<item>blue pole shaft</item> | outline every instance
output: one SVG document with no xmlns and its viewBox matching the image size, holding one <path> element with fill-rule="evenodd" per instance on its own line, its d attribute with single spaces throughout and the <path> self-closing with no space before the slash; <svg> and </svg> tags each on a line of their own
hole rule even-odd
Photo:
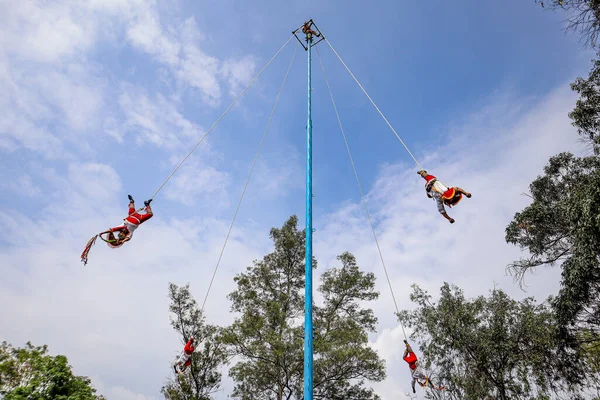
<svg viewBox="0 0 600 400">
<path fill-rule="evenodd" d="M 311 53 L 312 37 L 309 33 L 307 40 L 308 46 L 308 112 L 307 129 L 306 184 L 306 250 L 305 269 L 306 273 L 305 282 L 305 319 L 304 364 L 304 400 L 313 400 L 313 335 L 312 302 L 313 295 L 312 282 L 312 235 L 313 231 L 312 226 L 312 130 L 311 107 L 311 94 L 312 90 L 311 73 Z"/>
</svg>

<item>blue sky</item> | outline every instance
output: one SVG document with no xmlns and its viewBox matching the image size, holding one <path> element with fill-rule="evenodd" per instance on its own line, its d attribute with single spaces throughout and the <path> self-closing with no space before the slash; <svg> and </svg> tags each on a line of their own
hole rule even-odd
<svg viewBox="0 0 600 400">
<path fill-rule="evenodd" d="M 151 195 L 234 98 L 304 20 L 313 18 L 422 164 L 449 185 L 460 185 L 475 195 L 450 211 L 458 223 L 449 225 L 425 197 L 412 160 L 325 43 L 318 45 L 361 179 L 375 217 L 383 251 L 401 307 L 410 307 L 407 288 L 416 281 L 435 293 L 443 281 L 458 283 L 471 295 L 483 294 L 496 283 L 517 297 L 529 294 L 541 299 L 556 290 L 559 277 L 556 270 L 541 270 L 526 294 L 520 291 L 504 273 L 504 266 L 520 253 L 503 242 L 503 230 L 514 213 L 528 203 L 522 195 L 550 155 L 566 149 L 581 151 L 567 115 L 576 101 L 567 84 L 588 71 L 593 54 L 582 49 L 576 37 L 562 32 L 564 15 L 544 11 L 532 1 L 402 2 L 280 2 L 93 0 L 83 3 L 32 1 L 0 3 L 0 220 L 5 228 L 0 236 L 0 264 L 5 278 L 0 284 L 0 320 L 9 322 L 0 337 L 20 346 L 30 339 L 67 355 L 78 373 L 88 375 L 110 399 L 155 399 L 180 343 L 168 325 L 167 282 L 191 283 L 194 294 L 202 300 L 263 131 L 294 49 L 298 50 L 221 267 L 207 312 L 211 323 L 230 323 L 229 304 L 222 294 L 232 291 L 232 276 L 269 250 L 268 230 L 295 213 L 304 221 L 304 188 L 306 101 L 306 54 L 293 39 L 154 200 L 155 217 L 136 232 L 135 240 L 116 251 L 97 243 L 86 268 L 80 267 L 79 254 L 90 236 L 122 220 L 130 192 L 139 204 Z M 323 269 L 335 263 L 335 255 L 350 249 L 364 268 L 376 272 L 382 299 L 372 305 L 381 321 L 371 344 L 387 352 L 401 340 L 393 308 L 315 51 L 313 81 L 315 254 Z M 410 383 L 398 351 L 387 357 L 389 379 L 375 387 L 384 399 L 400 397 Z M 146 345 L 130 343 L 145 329 Z M 150 367 L 132 370 L 125 361 Z M 224 379 L 224 394 L 231 391 L 231 380 Z M 498 189 L 506 190 L 506 200 L 498 201 Z"/>
</svg>

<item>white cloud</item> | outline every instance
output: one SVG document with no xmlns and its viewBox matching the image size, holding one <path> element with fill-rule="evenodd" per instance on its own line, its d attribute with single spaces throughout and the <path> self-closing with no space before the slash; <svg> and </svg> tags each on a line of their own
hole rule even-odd
<svg viewBox="0 0 600 400">
<path fill-rule="evenodd" d="M 149 145 L 168 150 L 173 154 L 167 163 L 160 164 L 161 169 L 155 169 L 169 176 L 189 152 L 205 134 L 203 129 L 183 116 L 178 110 L 176 102 L 161 95 L 151 98 L 143 88 L 123 84 L 123 90 L 118 100 L 123 116 L 121 124 L 117 124 L 117 119 L 109 119 L 106 123 L 109 135 L 113 137 L 119 142 L 123 142 L 126 135 L 134 135 L 136 145 L 142 148 Z M 213 166 L 223 157 L 220 153 L 212 150 L 208 140 L 204 140 L 194 151 L 167 184 L 169 189 L 164 192 L 166 198 L 177 201 L 185 205 L 196 205 L 200 199 L 205 203 L 207 199 L 220 199 L 220 207 L 228 206 L 227 190 L 231 180 L 228 173 Z"/>
<path fill-rule="evenodd" d="M 9 151 L 13 151 L 21 147 L 43 153 L 50 158 L 65 156 L 62 142 L 58 139 L 57 135 L 48 131 L 46 121 L 52 118 L 51 107 L 36 95 L 23 81 L 27 79 L 20 74 L 15 76 L 8 63 L 3 58 L 0 52 L 0 84 L 4 88 L 0 93 L 0 148 Z"/>
<path fill-rule="evenodd" d="M 227 77 L 229 85 L 229 94 L 232 96 L 237 96 L 245 86 L 247 86 L 255 75 L 256 61 L 254 57 L 250 56 L 247 56 L 241 59 L 225 61 L 222 67 L 222 72 L 225 77 Z"/>
<path fill-rule="evenodd" d="M 1 118 L 0 131 L 2 147 L 12 151 L 23 148 L 44 154 L 47 158 L 68 158 L 72 156 L 59 136 L 64 135 L 68 142 L 77 146 L 83 146 L 80 135 L 72 135 L 70 130 L 89 133 L 103 101 L 103 87 L 90 73 L 94 70 L 82 56 L 95 43 L 94 20 L 88 20 L 83 9 L 64 3 L 32 1 L 6 3 L 0 16 L 0 84 L 4 88 L 0 97 Z"/>
<path fill-rule="evenodd" d="M 94 41 L 94 31 L 85 15 L 79 7 L 70 5 L 69 3 L 33 1 L 14 2 L 8 1 L 1 1 L 0 6 L 2 10 L 0 14 L 0 52 L 6 52 L 26 60 L 47 63 L 55 63 L 66 57 L 73 55 L 88 48 Z"/>
<path fill-rule="evenodd" d="M 304 187 L 304 182 L 302 178 L 305 172 L 299 168 L 300 163 L 294 152 L 286 152 L 287 161 L 275 159 L 270 159 L 265 161 L 261 161 L 261 156 L 265 153 L 263 149 L 257 163 L 250 182 L 251 188 L 248 189 L 253 193 L 258 193 L 261 197 L 266 196 L 272 197 L 281 196 L 293 189 L 297 189 L 301 192 Z"/>
<path fill-rule="evenodd" d="M 160 17 L 155 7 L 152 7 L 151 3 L 141 4 L 141 7 L 132 7 L 130 15 L 125 16 L 129 19 L 127 22 L 127 39 L 135 46 L 155 57 L 161 62 L 171 65 L 177 65 L 179 61 L 179 56 L 181 45 L 176 38 L 171 35 L 161 27 Z"/>
<path fill-rule="evenodd" d="M 91 378 L 93 387 L 97 390 L 96 394 L 103 395 L 108 399 L 113 400 L 150 400 L 159 399 L 161 396 L 149 396 L 134 392 L 122 386 L 107 386 L 104 382 L 101 377 L 93 375 L 89 377 Z"/>
<path fill-rule="evenodd" d="M 94 54 L 95 46 L 101 43 L 114 47 L 121 46 L 124 40 L 167 69 L 179 88 L 197 88 L 202 100 L 208 105 L 218 105 L 221 100 L 221 85 L 237 85 L 253 72 L 254 64 L 248 56 L 239 61 L 221 60 L 206 53 L 201 47 L 201 42 L 206 40 L 192 17 L 181 23 L 166 21 L 155 1 L 121 0 L 78 2 L 48 2 L 31 0 L 20 2 L 0 2 L 0 85 L 4 88 L 0 96 L 0 150 L 13 151 L 23 148 L 44 154 L 48 158 L 72 158 L 71 145 L 91 153 L 93 148 L 87 141 L 96 131 L 105 129 L 117 142 L 123 139 L 119 120 L 112 114 L 112 99 L 119 96 L 121 87 L 109 83 L 114 80 L 108 64 Z M 137 98 L 125 98 L 120 101 L 136 109 L 137 114 L 129 113 L 127 122 L 139 125 L 152 141 L 164 144 L 173 142 L 161 132 L 156 120 L 145 115 L 147 103 L 137 104 Z M 172 113 L 167 118 L 186 135 L 195 129 L 161 94 L 156 94 L 158 105 Z"/>
<path fill-rule="evenodd" d="M 108 398 L 116 400 L 151 400 L 157 397 L 150 397 L 132 392 L 123 387 L 118 387 L 113 387 L 107 397 Z"/>
<path fill-rule="evenodd" d="M 230 177 L 228 173 L 217 169 L 211 166 L 193 160 L 186 163 L 171 180 L 169 190 L 164 194 L 167 198 L 178 201 L 189 206 L 196 204 L 200 199 L 204 202 L 210 200 L 210 204 L 216 204 L 220 207 L 226 207 L 229 203 L 228 190 L 230 186 Z"/>
<path fill-rule="evenodd" d="M 221 96 L 221 79 L 226 79 L 230 87 L 230 95 L 236 95 L 241 85 L 249 82 L 254 72 L 256 65 L 254 58 L 250 56 L 246 56 L 239 60 L 228 60 L 222 61 L 215 57 L 209 55 L 199 46 L 200 42 L 206 39 L 205 35 L 200 31 L 194 18 L 187 18 L 178 29 L 161 25 L 159 14 L 155 8 L 142 7 L 130 16 L 127 25 L 127 38 L 132 45 L 151 55 L 158 61 L 168 66 L 176 78 L 183 83 L 199 90 L 205 103 L 214 106 L 220 104 Z"/>
<path fill-rule="evenodd" d="M 58 109 L 68 127 L 75 131 L 86 131 L 91 126 L 96 126 L 95 120 L 103 101 L 102 85 L 94 81 L 82 65 L 73 64 L 66 67 L 64 72 L 48 71 L 43 75 L 36 76 L 28 86 L 27 80 L 21 82 L 22 87 L 29 86 L 30 94 L 37 90 L 48 106 Z"/>
<path fill-rule="evenodd" d="M 112 167 L 106 165 L 95 163 L 87 163 L 80 165 L 73 165 L 69 166 L 69 183 L 80 190 L 85 189 L 85 195 L 90 199 L 94 199 L 100 202 L 114 199 L 114 194 L 118 192 L 121 188 L 120 178 L 116 172 Z"/>
<path fill-rule="evenodd" d="M 155 1 L 129 0 L 119 0 L 103 1 L 96 0 L 82 3 L 28 1 L 16 4 L 6 2 L 0 17 L 0 53 L 15 55 L 24 60 L 56 64 L 62 63 L 76 56 L 81 56 L 100 40 L 107 39 L 119 42 L 114 32 L 122 32 L 129 44 L 153 57 L 158 62 L 167 65 L 182 82 L 200 90 L 208 104 L 218 104 L 221 94 L 219 81 L 222 77 L 227 80 L 232 90 L 247 82 L 255 70 L 255 59 L 249 56 L 223 61 L 207 54 L 198 44 L 207 38 L 199 29 L 193 17 L 173 26 L 162 19 Z"/>
<path fill-rule="evenodd" d="M 125 84 L 118 99 L 118 103 L 124 116 L 120 125 L 114 120 L 107 121 L 109 125 L 109 134 L 121 141 L 127 132 L 135 132 L 137 144 L 150 143 L 158 147 L 162 147 L 170 150 L 181 149 L 182 146 L 190 144 L 190 138 L 197 140 L 204 134 L 201 128 L 187 119 L 178 111 L 176 103 L 160 94 L 152 99 L 143 88 Z"/>
<path fill-rule="evenodd" d="M 220 61 L 216 58 L 208 55 L 198 47 L 197 43 L 201 40 L 203 36 L 198 29 L 194 18 L 189 18 L 183 25 L 182 31 L 183 55 L 181 59 L 176 73 L 179 78 L 193 87 L 200 89 L 203 94 L 203 98 L 209 104 L 218 105 L 221 95 L 221 89 L 218 81 L 219 75 L 219 67 Z"/>
<path fill-rule="evenodd" d="M 4 169 L 0 173 L 1 180 L 0 181 L 0 188 L 22 196 L 35 198 L 40 195 L 41 191 L 40 187 L 34 182 L 29 174 L 12 171 L 7 171 Z"/>
<path fill-rule="evenodd" d="M 95 125 L 96 116 L 103 101 L 102 87 L 90 81 L 80 65 L 69 65 L 63 72 L 53 68 L 47 68 L 42 71 L 20 71 L 14 66 L 10 66 L 0 58 L 0 64 L 3 71 L 0 75 L 0 84 L 5 88 L 0 95 L 0 106 L 2 110 L 2 120 L 0 124 L 0 135 L 18 147 L 22 146 L 28 149 L 40 152 L 52 158 L 69 156 L 64 152 L 65 144 L 59 136 L 71 143 L 77 145 L 82 135 L 89 136 L 90 127 Z"/>
</svg>

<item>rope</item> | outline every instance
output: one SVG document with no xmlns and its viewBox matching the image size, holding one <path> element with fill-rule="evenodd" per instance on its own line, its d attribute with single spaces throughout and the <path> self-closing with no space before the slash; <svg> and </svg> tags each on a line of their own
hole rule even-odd
<svg viewBox="0 0 600 400">
<path fill-rule="evenodd" d="M 387 269 L 380 247 L 376 232 L 375 231 L 371 216 L 365 196 L 361 185 L 349 146 L 338 111 L 325 70 L 319 51 L 317 46 L 317 52 L 326 83 L 331 99 L 333 106 L 340 128 L 346 147 L 354 173 L 362 199 L 375 240 L 377 248 L 390 290 L 394 303 L 397 315 L 399 314 L 399 310 Z M 407 339 L 406 333 L 403 324 L 399 320 L 404 336 L 404 338 Z"/>
<path fill-rule="evenodd" d="M 217 120 L 208 130 L 205 134 L 197 143 L 192 149 L 184 158 L 170 175 L 166 179 L 151 197 L 152 200 L 161 190 L 171 178 L 208 135 L 213 129 L 221 120 L 241 97 L 252 85 L 270 64 L 287 45 L 293 36 L 291 36 L 285 43 L 265 65 L 259 72 L 245 88 L 233 101 L 229 106 L 221 115 Z"/>
<path fill-rule="evenodd" d="M 418 169 L 425 170 L 420 164 L 404 142 L 390 123 L 372 99 L 358 80 L 343 60 L 330 43 L 326 38 L 324 39 L 329 46 L 359 86 L 375 108 L 390 128 L 407 151 L 410 155 L 416 164 L 420 168 Z"/>
<path fill-rule="evenodd" d="M 204 311 L 205 305 L 211 289 L 226 246 L 237 216 L 250 180 L 263 144 L 277 106 L 291 68 L 293 61 L 295 57 L 297 48 L 295 49 L 291 59 L 282 84 L 279 91 L 262 137 L 250 171 L 243 190 L 231 223 L 215 268 L 206 294 L 202 306 L 202 311 Z"/>
</svg>

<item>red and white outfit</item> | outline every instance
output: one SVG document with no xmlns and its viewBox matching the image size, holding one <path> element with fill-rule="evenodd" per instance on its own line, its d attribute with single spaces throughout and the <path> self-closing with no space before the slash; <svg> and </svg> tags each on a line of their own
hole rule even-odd
<svg viewBox="0 0 600 400">
<path fill-rule="evenodd" d="M 457 194 L 456 189 L 452 187 L 450 188 L 447 187 L 442 183 L 433 175 L 426 175 L 424 178 L 426 181 L 425 187 L 427 192 L 433 190 L 441 195 L 442 199 L 446 200 L 450 200 L 454 198 Z M 459 193 L 460 198 L 462 198 L 462 194 Z M 459 202 L 457 200 L 455 204 Z"/>
<path fill-rule="evenodd" d="M 416 380 L 427 380 L 427 376 L 423 373 L 418 363 L 417 357 L 415 353 L 411 351 L 407 351 L 409 352 L 402 358 L 409 364 L 411 371 L 412 380 L 411 385 L 414 391 L 415 385 Z"/>
<path fill-rule="evenodd" d="M 133 233 L 138 226 L 152 217 L 153 215 L 148 205 L 145 209 L 146 213 L 142 214 L 138 213 L 131 203 L 129 206 L 128 215 L 124 220 L 124 224 L 120 226 L 116 227 L 110 229 L 110 232 L 117 232 L 124 231 L 129 234 L 130 237 L 132 237 Z"/>
<path fill-rule="evenodd" d="M 182 353 L 180 357 L 177 362 L 178 364 L 183 365 L 183 369 L 191 365 L 191 356 L 195 349 L 193 345 L 193 341 L 189 340 L 186 344 Z"/>
</svg>

